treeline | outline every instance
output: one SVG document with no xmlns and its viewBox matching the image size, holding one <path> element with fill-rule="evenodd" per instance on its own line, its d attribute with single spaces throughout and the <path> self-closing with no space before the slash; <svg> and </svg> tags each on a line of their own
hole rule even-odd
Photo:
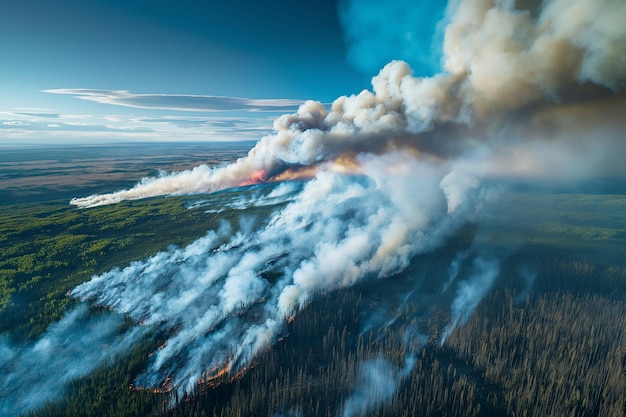
<svg viewBox="0 0 626 417">
<path fill-rule="evenodd" d="M 158 394 L 144 390 L 133 389 L 133 379 L 146 367 L 148 357 L 164 340 L 157 335 L 151 333 L 135 345 L 131 351 L 119 357 L 111 358 L 110 362 L 100 367 L 89 375 L 74 380 L 67 384 L 64 391 L 64 398 L 48 403 L 41 407 L 25 414 L 24 417 L 106 417 L 147 416 L 154 415 L 154 410 L 158 405 L 166 403 L 169 399 L 168 395 Z M 126 325 L 131 325 L 129 321 Z"/>
<path fill-rule="evenodd" d="M 456 329 L 441 348 L 434 336 L 421 350 L 410 374 L 401 380 L 397 391 L 392 398 L 374 405 L 366 414 L 374 416 L 625 416 L 626 412 L 626 307 L 621 291 L 626 277 L 623 264 L 604 265 L 585 258 L 534 248 L 510 256 L 504 263 L 503 277 L 467 324 Z M 359 385 L 359 367 L 368 359 L 383 357 L 400 370 L 410 348 L 404 335 L 416 324 L 411 306 L 407 307 L 400 318 L 401 326 L 362 335 L 358 333 L 360 302 L 358 287 L 315 303 L 300 314 L 290 329 L 290 338 L 259 356 L 256 366 L 238 380 L 214 389 L 199 385 L 198 392 L 171 410 L 161 411 L 167 417 L 213 415 L 222 417 L 256 415 L 340 416 L 346 399 Z M 521 266 L 532 269 L 537 276 L 534 290 L 522 299 L 518 296 L 528 290 L 515 272 Z M 427 326 L 435 336 L 444 319 L 434 314 Z M 344 306 L 354 306 L 354 310 L 346 311 Z"/>
<path fill-rule="evenodd" d="M 197 385 L 193 392 L 183 395 L 131 389 L 133 381 L 147 364 L 149 354 L 162 342 L 159 335 L 151 335 L 127 355 L 68 385 L 64 399 L 27 415 L 31 417 L 80 416 L 230 417 L 235 416 L 343 416 L 348 398 L 360 389 L 363 366 L 379 359 L 399 376 L 409 357 L 415 360 L 407 374 L 396 378 L 397 388 L 389 398 L 370 404 L 365 415 L 381 417 L 402 416 L 523 416 L 626 417 L 626 262 L 620 242 L 603 245 L 570 240 L 564 252 L 562 243 L 542 237 L 539 241 L 529 241 L 504 256 L 497 283 L 466 324 L 456 329 L 441 347 L 439 337 L 449 318 L 449 303 L 424 315 L 425 305 L 407 304 L 393 326 L 363 333 L 365 311 L 378 301 L 372 299 L 372 286 L 383 292 L 383 287 L 365 283 L 315 299 L 286 326 L 284 339 L 259 354 L 247 371 Z M 113 233 L 116 216 L 127 218 L 138 215 L 127 237 L 148 237 L 145 247 L 131 245 L 120 251 L 121 258 L 136 256 L 139 250 L 152 251 L 176 235 L 176 228 L 184 226 L 180 239 L 193 234 L 194 211 L 180 213 L 180 204 L 160 219 L 148 202 L 92 211 L 100 226 L 110 223 L 102 232 Z M 445 276 L 451 259 L 473 241 L 471 227 L 455 244 L 414 262 L 405 274 L 438 273 Z M 114 260 L 115 252 L 102 242 L 102 256 L 98 258 L 98 268 Z M 440 291 L 441 280 L 423 280 L 420 291 Z M 33 306 L 33 314 L 44 314 L 46 308 L 42 301 Z M 70 233 L 89 234 L 77 225 Z M 535 278 L 530 282 L 522 277 L 524 270 Z M 55 286 L 63 287 L 67 282 L 53 280 Z M 431 335 L 425 343 L 418 334 Z M 165 223 L 171 225 L 156 233 Z"/>
<path fill-rule="evenodd" d="M 620 298 L 594 294 L 592 284 L 604 282 L 596 276 L 603 268 L 572 267 L 571 261 L 553 258 L 561 273 L 553 277 L 545 276 L 544 271 L 554 272 L 552 268 L 538 269 L 538 280 L 574 281 L 585 280 L 589 292 L 574 294 L 565 290 L 537 289 L 520 302 L 514 282 L 507 282 L 507 275 L 483 302 L 467 324 L 456 329 L 441 348 L 437 335 L 447 319 L 446 311 L 433 314 L 425 324 L 414 319 L 420 306 L 407 304 L 394 326 L 362 334 L 362 311 L 369 300 L 364 298 L 361 286 L 336 292 L 330 297 L 321 297 L 302 310 L 293 322 L 286 324 L 286 338 L 259 354 L 249 369 L 239 375 L 231 374 L 207 384 L 198 384 L 194 392 L 181 396 L 128 389 L 145 364 L 147 355 L 159 341 L 151 338 L 128 356 L 86 378 L 72 382 L 64 401 L 47 407 L 28 416 L 144 416 L 175 417 L 208 416 L 341 416 L 347 399 L 359 389 L 361 368 L 369 361 L 381 358 L 398 374 L 409 356 L 416 361 L 406 377 L 399 377 L 397 390 L 392 396 L 367 408 L 367 416 L 622 416 L 626 414 L 626 304 Z M 416 335 L 416 327 L 429 329 L 433 336 L 424 346 Z M 539 258 L 535 268 L 547 261 Z"/>
<path fill-rule="evenodd" d="M 623 416 L 626 412 L 626 306 L 623 302 L 592 294 L 577 297 L 565 292 L 557 292 L 530 299 L 522 306 L 516 306 L 512 294 L 499 290 L 483 305 L 480 312 L 450 336 L 446 345 L 470 366 L 481 371 L 486 382 L 501 386 L 502 395 L 493 404 L 504 408 L 508 415 L 536 417 L 549 415 L 570 416 Z"/>
</svg>

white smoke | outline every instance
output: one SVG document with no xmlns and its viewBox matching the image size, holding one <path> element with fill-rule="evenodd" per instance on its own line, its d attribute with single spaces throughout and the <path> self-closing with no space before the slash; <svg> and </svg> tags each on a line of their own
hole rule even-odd
<svg viewBox="0 0 626 417">
<path fill-rule="evenodd" d="M 83 208 L 160 195 L 210 192 L 249 183 L 277 179 L 304 166 L 322 169 L 337 169 L 360 153 L 380 154 L 401 149 L 418 157 L 426 154 L 445 159 L 456 159 L 485 146 L 497 148 L 484 162 L 486 171 L 494 170 L 501 176 L 509 171 L 497 160 L 510 153 L 507 144 L 513 143 L 526 156 L 529 168 L 548 171 L 553 158 L 542 158 L 544 147 L 531 146 L 536 140 L 557 139 L 564 133 L 574 135 L 582 129 L 589 135 L 596 136 L 599 120 L 612 126 L 603 142 L 623 149 L 624 97 L 616 93 L 626 84 L 626 3 L 620 0 L 547 0 L 532 9 L 520 10 L 513 1 L 464 0 L 451 3 L 444 42 L 444 65 L 446 72 L 427 78 L 415 77 L 406 62 L 394 61 L 384 67 L 372 81 L 373 91 L 336 99 L 328 111 L 321 102 L 306 101 L 295 114 L 281 116 L 274 123 L 275 134 L 262 138 L 247 156 L 230 165 L 214 168 L 203 165 L 187 171 L 142 180 L 133 188 L 112 193 L 72 199 L 71 203 Z M 597 155 L 587 161 L 583 152 L 575 162 L 579 166 L 588 161 L 597 171 L 607 167 Z M 551 155 L 562 154 L 567 157 L 568 142 L 567 137 Z M 587 136 L 584 141 L 597 152 L 600 148 Z M 612 164 L 623 168 L 621 162 L 611 159 Z M 606 105 L 607 96 L 617 98 Z M 600 156 L 613 154 L 604 150 Z"/>
<path fill-rule="evenodd" d="M 451 306 L 451 321 L 444 330 L 441 339 L 442 346 L 455 327 L 466 323 L 481 300 L 485 297 L 498 276 L 499 270 L 499 263 L 494 259 L 478 257 L 473 260 L 473 271 L 471 276 L 458 284 L 456 296 Z"/>
<path fill-rule="evenodd" d="M 401 380 L 411 373 L 415 363 L 415 358 L 409 355 L 406 359 L 404 367 L 400 369 L 382 357 L 371 360 L 365 361 L 360 365 L 360 375 L 357 387 L 350 397 L 344 402 L 342 417 L 363 416 L 374 407 L 391 399 L 395 393 Z"/>
<path fill-rule="evenodd" d="M 458 253 L 451 263 L 449 269 L 449 278 L 444 284 L 442 288 L 442 293 L 445 293 L 451 284 L 456 280 L 459 275 L 462 263 L 466 260 L 470 252 L 464 251 L 459 253 Z"/>
<path fill-rule="evenodd" d="M 150 367 L 137 379 L 138 386 L 159 387 L 168 379 L 180 390 L 190 390 L 197 381 L 224 368 L 235 370 L 246 365 L 257 352 L 275 341 L 279 335 L 286 317 L 293 315 L 316 294 L 351 285 L 367 277 L 383 277 L 403 270 L 414 255 L 434 248 L 473 213 L 473 187 L 466 188 L 467 194 L 457 210 L 448 214 L 446 197 L 439 184 L 448 172 L 441 167 L 400 154 L 390 154 L 383 157 L 362 157 L 360 163 L 367 168 L 368 176 L 351 176 L 320 172 L 296 197 L 283 193 L 284 199 L 295 199 L 272 215 L 268 222 L 255 228 L 243 228 L 233 235 L 228 224 L 182 249 L 175 249 L 95 277 L 72 291 L 72 296 L 118 311 L 145 325 L 159 324 L 172 332 L 165 345 L 152 356 Z M 266 278 L 271 271 L 274 278 Z"/>
<path fill-rule="evenodd" d="M 35 342 L 21 346 L 12 344 L 5 338 L 0 339 L 0 414 L 5 416 L 17 415 L 41 406 L 46 402 L 56 400 L 64 393 L 65 384 L 75 378 L 88 374 L 101 365 L 110 362 L 117 355 L 126 352 L 145 332 L 145 328 L 138 327 L 125 331 L 124 316 L 117 314 L 106 313 L 93 316 L 86 305 L 80 305 L 70 312 L 60 321 L 51 325 L 45 333 Z"/>
<path fill-rule="evenodd" d="M 372 80 L 372 90 L 336 99 L 329 108 L 318 102 L 305 102 L 295 114 L 280 116 L 274 123 L 275 134 L 262 138 L 247 156 L 230 165 L 213 168 L 203 165 L 187 171 L 141 180 L 133 189 L 72 199 L 71 203 L 84 208 L 167 194 L 206 193 L 247 184 L 313 177 L 301 190 L 267 199 L 267 204 L 287 204 L 262 225 L 251 222 L 232 237 L 227 225 L 182 249 L 175 249 L 93 278 L 73 291 L 72 296 L 114 309 L 144 324 L 158 324 L 171 332 L 167 344 L 153 355 L 151 365 L 137 381 L 149 387 L 159 386 L 169 377 L 178 388 L 189 389 L 198 380 L 222 369 L 243 367 L 254 354 L 277 338 L 285 317 L 294 314 L 316 294 L 351 285 L 367 277 L 383 277 L 405 269 L 414 255 L 433 249 L 473 214 L 485 178 L 558 178 L 623 172 L 624 94 L 620 92 L 626 82 L 626 3 L 622 0 L 553 0 L 522 2 L 499 0 L 462 0 L 449 3 L 444 45 L 444 72 L 429 78 L 415 77 L 406 62 L 392 61 Z M 442 338 L 442 344 L 455 326 L 465 323 L 498 275 L 498 261 L 478 257 L 469 278 L 459 283 L 451 309 L 452 319 Z M 256 203 L 242 200 L 230 206 L 244 208 Z M 448 285 L 460 278 L 451 272 Z"/>
<path fill-rule="evenodd" d="M 516 304 L 520 304 L 524 302 L 528 297 L 533 287 L 537 275 L 526 267 L 521 267 L 518 272 L 522 279 L 523 279 L 524 285 L 523 289 L 516 295 L 514 300 Z"/>
<path fill-rule="evenodd" d="M 255 207 L 265 207 L 287 202 L 291 201 L 297 192 L 301 190 L 301 183 L 297 182 L 284 182 L 275 187 L 267 195 L 264 192 L 267 185 L 263 184 L 250 187 L 245 195 L 239 195 L 234 198 L 230 193 L 224 193 L 224 198 L 220 199 L 215 197 L 196 201 L 187 205 L 187 209 L 192 209 L 206 207 L 205 213 L 221 213 L 227 210 L 244 210 Z M 235 189 L 236 193 L 243 194 L 241 189 Z"/>
</svg>

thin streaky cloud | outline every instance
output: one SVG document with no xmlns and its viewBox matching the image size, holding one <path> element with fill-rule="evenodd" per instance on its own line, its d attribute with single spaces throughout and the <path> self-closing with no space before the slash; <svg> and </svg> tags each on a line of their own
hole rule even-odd
<svg viewBox="0 0 626 417">
<path fill-rule="evenodd" d="M 77 98 L 94 102 L 135 108 L 200 112 L 220 112 L 229 111 L 272 112 L 295 111 L 305 100 L 281 99 L 255 99 L 235 97 L 203 95 L 146 94 L 136 94 L 126 90 L 75 89 L 50 89 L 41 91 L 46 93 L 71 95 Z"/>
<path fill-rule="evenodd" d="M 42 118 L 59 118 L 60 114 L 56 113 L 28 112 L 19 112 L 14 114 L 16 114 L 16 115 L 29 117 Z"/>
<path fill-rule="evenodd" d="M 51 109 L 35 107 L 15 107 L 14 110 L 21 112 L 27 112 L 44 113 L 48 113 L 53 111 Z"/>
<path fill-rule="evenodd" d="M 2 121 L 2 126 L 12 126 L 10 127 L 17 126 L 30 126 L 30 123 L 23 122 L 18 120 L 5 120 L 7 121 Z"/>
<path fill-rule="evenodd" d="M 161 117 L 136 117 L 131 119 L 133 122 L 153 124 L 153 123 L 162 124 L 173 125 L 186 128 L 195 127 L 208 127 L 216 129 L 253 129 L 267 132 L 271 132 L 272 123 L 262 118 L 237 118 L 185 116 L 181 117 L 171 116 L 163 116 Z"/>
<path fill-rule="evenodd" d="M 146 126 L 115 126 L 87 123 L 81 123 L 59 122 L 51 124 L 49 122 L 31 121 L 7 120 L 0 120 L 0 130 L 9 129 L 25 129 L 28 131 L 35 131 L 48 130 L 48 128 L 63 129 L 64 131 L 81 132 L 117 132 L 126 133 L 130 132 L 141 133 L 149 133 L 154 131 Z"/>
<path fill-rule="evenodd" d="M 179 141 L 182 137 L 186 141 L 227 141 L 256 140 L 272 132 L 272 128 L 267 119 L 262 117 L 217 117 L 184 115 L 154 117 L 148 118 L 137 116 L 119 115 L 59 114 L 59 118 L 43 118 L 14 113 L 0 112 L 0 145 L 26 141 L 34 143 L 60 143 L 66 141 L 87 140 L 91 142 L 95 139 L 112 140 L 130 139 L 144 141 Z"/>
</svg>

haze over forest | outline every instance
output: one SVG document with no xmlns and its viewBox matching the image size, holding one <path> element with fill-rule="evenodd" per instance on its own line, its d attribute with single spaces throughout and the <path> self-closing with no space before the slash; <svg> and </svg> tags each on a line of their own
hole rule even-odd
<svg viewBox="0 0 626 417">
<path fill-rule="evenodd" d="M 0 267 L 0 413 L 8 415 L 302 416 L 423 415 L 452 416 L 626 415 L 626 256 L 626 173 L 622 158 L 626 149 L 626 3 L 620 0 L 547 0 L 539 1 L 452 0 L 446 4 L 395 0 L 378 6 L 364 0 L 343 0 L 296 12 L 288 1 L 263 7 L 242 1 L 253 16 L 217 3 L 189 1 L 172 11 L 163 3 L 63 2 L 55 13 L 67 32 L 50 23 L 41 4 L 31 14 L 45 24 L 22 40 L 27 47 L 50 31 L 53 50 L 68 54 L 61 44 L 85 30 L 76 52 L 86 58 L 129 40 L 115 56 L 127 60 L 128 73 L 98 69 L 93 77 L 79 73 L 73 86 L 56 66 L 45 76 L 31 70 L 16 77 L 30 82 L 9 89 L 1 104 L 0 194 L 3 198 Z M 144 58 L 169 61 L 153 68 L 129 53 L 136 46 L 152 45 L 150 40 L 166 39 L 162 50 L 147 49 Z M 107 41 L 86 24 L 114 19 L 122 30 Z M 184 48 L 210 52 L 223 66 L 216 70 L 212 60 L 182 53 Z M 24 20 L 27 5 L 9 2 L 9 15 Z M 252 76 L 245 67 L 259 64 L 252 84 L 236 82 Z M 9 21 L 2 31 L 16 36 L 20 29 Z M 154 91 L 172 70 L 176 79 Z M 216 71 L 210 82 L 202 71 Z M 193 79 L 206 81 L 194 90 Z M 16 60 L 8 68 L 22 71 Z"/>
</svg>

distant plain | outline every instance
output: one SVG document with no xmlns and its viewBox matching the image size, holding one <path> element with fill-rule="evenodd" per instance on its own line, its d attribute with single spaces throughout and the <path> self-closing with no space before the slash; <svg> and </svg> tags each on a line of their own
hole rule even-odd
<svg viewBox="0 0 626 417">
<path fill-rule="evenodd" d="M 255 142 L 183 143 L 139 143 L 96 145 L 9 146 L 0 148 L 0 204 L 8 204 L 64 198 L 68 199 L 80 195 L 113 191 L 125 187 L 131 186 L 143 177 L 157 175 L 159 170 L 176 171 L 190 168 L 202 164 L 217 165 L 227 163 L 245 155 Z"/>
</svg>

